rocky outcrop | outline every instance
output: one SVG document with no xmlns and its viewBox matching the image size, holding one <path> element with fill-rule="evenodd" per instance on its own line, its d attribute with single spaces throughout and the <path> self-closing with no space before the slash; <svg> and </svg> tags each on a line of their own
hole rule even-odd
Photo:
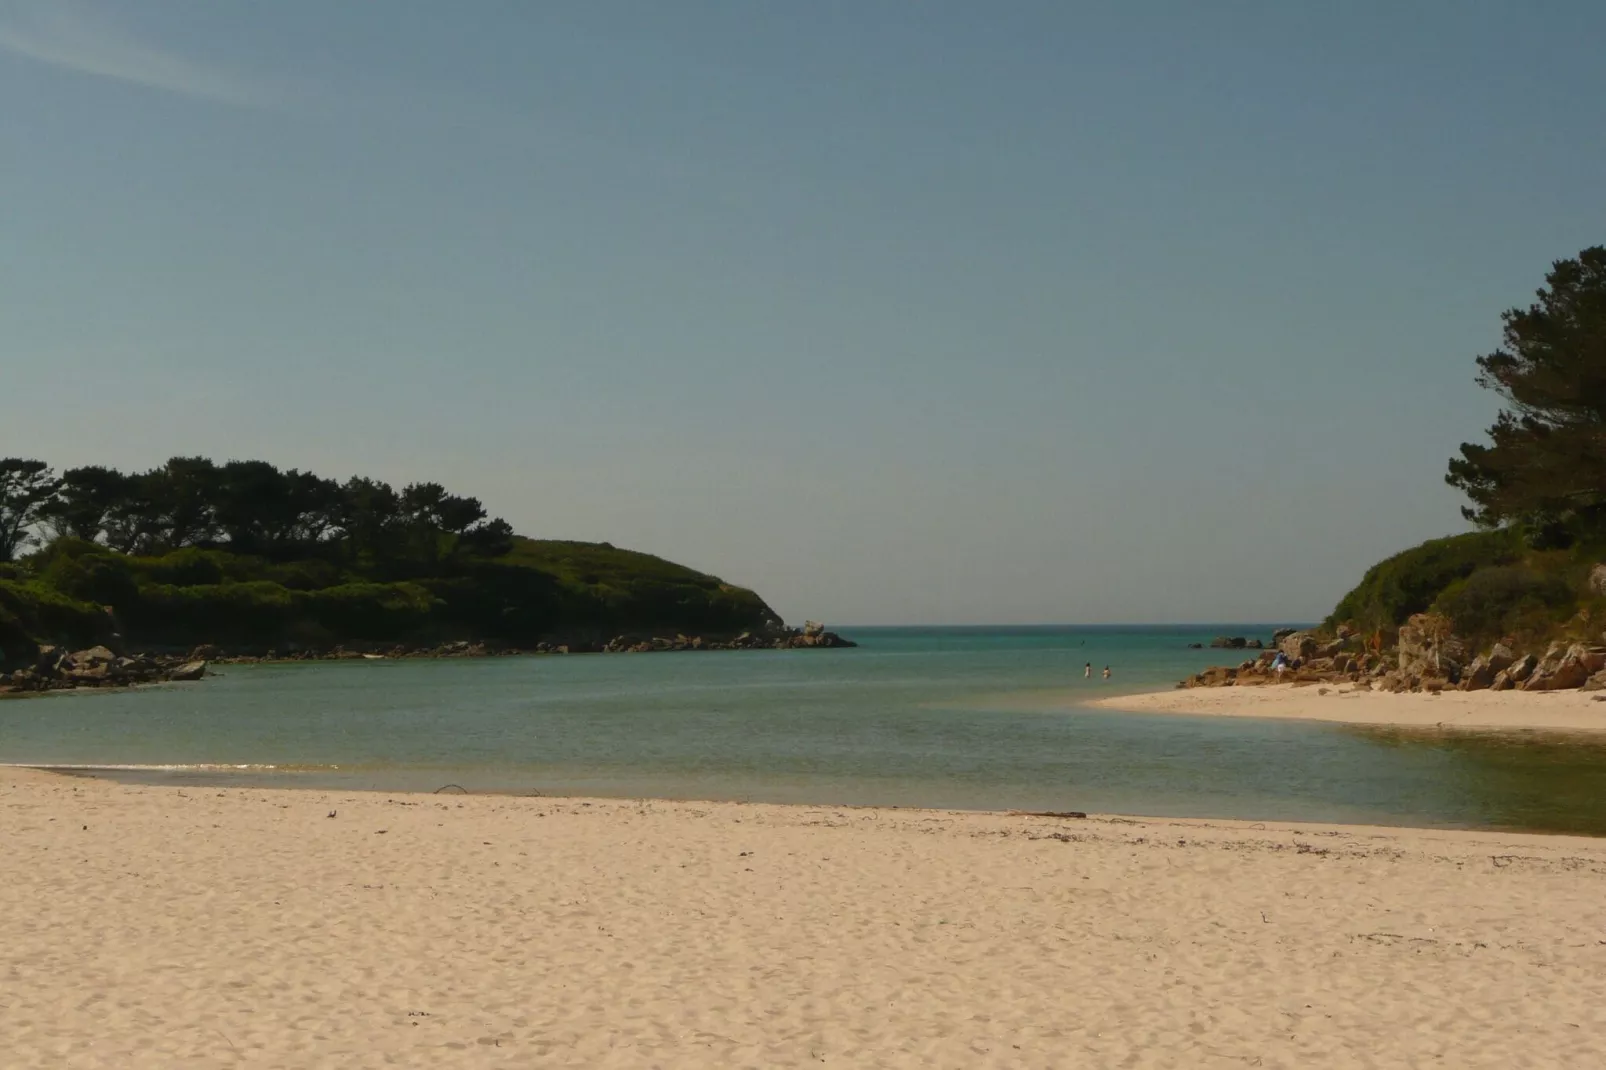
<svg viewBox="0 0 1606 1070">
<path fill-rule="evenodd" d="M 850 648 L 858 644 L 811 621 L 804 629 L 775 628 L 729 636 L 650 635 L 618 635 L 605 640 L 594 637 L 578 637 L 523 644 L 463 640 L 428 646 L 385 644 L 349 644 L 327 649 L 224 651 L 214 647 L 197 648 L 190 656 L 192 661 L 205 652 L 209 661 L 228 663 L 378 659 L 476 658 L 506 656 L 753 650 Z"/>
<path fill-rule="evenodd" d="M 1400 629 L 1398 648 L 1386 657 L 1365 650 L 1359 638 L 1342 630 L 1333 639 L 1310 632 L 1280 632 L 1276 644 L 1286 662 L 1281 673 L 1272 668 L 1276 655 L 1269 651 L 1236 667 L 1211 667 L 1181 682 L 1178 687 L 1249 686 L 1277 681 L 1298 684 L 1348 682 L 1383 691 L 1508 690 L 1548 691 L 1572 689 L 1606 690 L 1606 644 L 1552 642 L 1543 655 L 1527 654 L 1518 657 L 1506 643 L 1497 643 L 1485 654 L 1470 657 L 1466 643 L 1449 632 L 1448 621 L 1430 614 L 1417 614 Z"/>
<path fill-rule="evenodd" d="M 103 645 L 74 652 L 51 646 L 41 646 L 33 664 L 8 674 L 0 674 L 0 692 L 27 693 L 90 687 L 124 687 L 169 681 L 192 681 L 201 679 L 207 672 L 207 661 L 181 657 L 142 655 L 129 657 L 119 656 Z"/>
<path fill-rule="evenodd" d="M 1444 680 L 1449 683 L 1458 683 L 1468 656 L 1465 644 L 1451 634 L 1449 622 L 1445 618 L 1432 614 L 1415 614 L 1400 628 L 1398 640 L 1399 671 L 1408 677 Z"/>
<path fill-rule="evenodd" d="M 1241 649 L 1260 650 L 1265 648 L 1266 644 L 1262 639 L 1239 636 L 1218 636 L 1210 640 L 1209 647 L 1219 649 Z M 1187 645 L 1191 649 L 1201 648 L 1203 644 L 1191 643 Z"/>
<path fill-rule="evenodd" d="M 1565 690 L 1580 688 L 1596 673 L 1606 668 L 1606 647 L 1591 646 L 1576 643 L 1572 644 L 1553 643 L 1522 684 L 1522 690 L 1537 691 Z"/>
<path fill-rule="evenodd" d="M 1306 631 L 1294 631 L 1282 635 L 1276 642 L 1277 649 L 1291 660 L 1296 660 L 1314 657 L 1320 644 L 1313 633 Z"/>
</svg>

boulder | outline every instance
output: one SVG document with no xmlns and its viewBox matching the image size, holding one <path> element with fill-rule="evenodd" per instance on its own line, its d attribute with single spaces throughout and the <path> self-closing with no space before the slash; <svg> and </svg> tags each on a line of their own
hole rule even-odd
<svg viewBox="0 0 1606 1070">
<path fill-rule="evenodd" d="M 1510 681 L 1514 685 L 1522 683 L 1530 677 L 1538 666 L 1538 659 L 1531 653 L 1518 659 L 1505 671 Z"/>
<path fill-rule="evenodd" d="M 62 666 L 70 654 L 62 648 L 51 645 L 43 645 L 39 647 L 37 656 L 32 667 L 33 675 L 41 677 L 51 677 L 59 674 Z"/>
<path fill-rule="evenodd" d="M 1284 628 L 1274 631 L 1272 641 L 1273 647 L 1279 647 L 1282 640 L 1288 636 L 1295 634 L 1298 629 L 1288 628 Z"/>
<path fill-rule="evenodd" d="M 1550 653 L 1521 685 L 1524 691 L 1541 691 L 1562 690 L 1578 688 L 1592 675 L 1585 662 L 1569 650 L 1561 651 L 1558 657 L 1554 645 Z"/>
<path fill-rule="evenodd" d="M 1458 679 L 1461 667 L 1468 661 L 1465 644 L 1449 633 L 1449 620 L 1434 614 L 1415 614 L 1401 627 L 1398 641 L 1400 670 L 1411 674 L 1442 676 L 1448 679 Z"/>
<path fill-rule="evenodd" d="M 1300 659 L 1314 656 L 1319 644 L 1317 639 L 1312 633 L 1303 631 L 1297 631 L 1286 634 L 1277 642 L 1278 647 L 1289 659 Z"/>
<path fill-rule="evenodd" d="M 1482 690 L 1490 688 L 1497 673 L 1490 659 L 1481 655 L 1474 658 L 1463 674 L 1461 682 L 1464 690 Z"/>
<path fill-rule="evenodd" d="M 1493 646 L 1487 659 L 1490 668 L 1496 673 L 1503 671 L 1511 666 L 1516 659 L 1514 654 L 1509 647 L 1502 643 L 1498 643 Z"/>
<path fill-rule="evenodd" d="M 95 666 L 107 666 L 116 660 L 116 655 L 108 648 L 104 646 L 97 646 L 74 653 L 67 658 L 74 668 L 87 668 Z"/>
<path fill-rule="evenodd" d="M 1264 642 L 1257 638 L 1255 639 L 1249 639 L 1245 645 L 1249 649 L 1260 650 L 1264 648 Z"/>
<path fill-rule="evenodd" d="M 1374 682 L 1374 690 L 1390 692 L 1402 692 L 1410 689 L 1410 681 L 1401 673 L 1397 671 L 1388 671 Z"/>
<path fill-rule="evenodd" d="M 1600 596 L 1606 596 L 1606 563 L 1595 564 L 1588 576 L 1588 587 L 1591 593 Z"/>
<path fill-rule="evenodd" d="M 1602 671 L 1594 674 L 1581 686 L 1580 690 L 1585 691 L 1591 691 L 1606 690 L 1606 671 Z"/>
<path fill-rule="evenodd" d="M 1513 689 L 1514 684 L 1511 678 L 1509 670 L 1502 670 L 1494 675 L 1490 685 L 1490 690 L 1495 691 L 1501 691 Z"/>
<path fill-rule="evenodd" d="M 1585 662 L 1570 652 L 1550 676 L 1552 689 L 1559 690 L 1580 688 L 1590 677 L 1593 672 Z"/>
<path fill-rule="evenodd" d="M 202 679 L 207 669 L 207 662 L 203 660 L 187 662 L 172 669 L 168 674 L 168 679 L 176 681 L 193 681 Z"/>
<path fill-rule="evenodd" d="M 1210 647 L 1220 649 L 1241 649 L 1245 648 L 1247 641 L 1245 637 L 1237 636 L 1238 637 L 1218 636 L 1211 640 Z"/>
<path fill-rule="evenodd" d="M 1584 665 L 1591 675 L 1606 669 L 1606 647 L 1581 644 L 1574 644 L 1568 648 L 1568 657 L 1575 659 Z"/>
</svg>

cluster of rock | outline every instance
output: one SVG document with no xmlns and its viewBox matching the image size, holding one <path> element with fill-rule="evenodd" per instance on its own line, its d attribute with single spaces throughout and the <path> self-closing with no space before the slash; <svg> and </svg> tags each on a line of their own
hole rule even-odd
<svg viewBox="0 0 1606 1070">
<path fill-rule="evenodd" d="M 857 644 L 813 621 L 798 629 L 780 628 L 763 632 L 745 632 L 733 637 L 619 635 L 607 640 L 574 639 L 523 644 L 509 644 L 491 641 L 459 641 L 433 645 L 378 644 L 348 644 L 325 649 L 296 648 L 283 650 L 227 651 L 211 645 L 196 648 L 189 657 L 222 663 L 252 663 L 270 661 L 320 661 L 331 660 L 466 658 L 542 654 L 557 654 L 827 648 L 853 647 Z"/>
<path fill-rule="evenodd" d="M 679 634 L 672 637 L 617 636 L 605 642 L 582 640 L 515 645 L 478 641 L 459 641 L 433 645 L 354 644 L 322 649 L 297 648 L 291 649 L 227 650 L 208 643 L 186 653 L 119 655 L 103 645 L 71 653 L 56 646 L 42 646 L 33 662 L 9 673 L 0 672 L 0 692 L 36 692 L 85 687 L 118 687 L 172 681 L 200 680 L 210 664 L 377 659 L 458 658 L 545 654 L 742 650 L 770 650 L 854 647 L 858 645 L 813 621 L 798 629 L 778 628 L 763 632 L 744 632 L 734 637 L 709 638 Z"/>
<path fill-rule="evenodd" d="M 1249 638 L 1241 636 L 1217 636 L 1210 641 L 1209 647 L 1215 649 L 1252 649 L 1259 650 L 1264 648 L 1265 644 L 1259 638 Z M 1202 649 L 1205 644 L 1197 643 L 1188 643 L 1189 649 Z"/>
<path fill-rule="evenodd" d="M 1211 667 L 1182 681 L 1178 687 L 1252 686 L 1282 682 L 1298 684 L 1352 682 L 1380 691 L 1509 690 L 1545 691 L 1569 689 L 1606 690 L 1606 645 L 1554 642 L 1541 654 L 1518 654 L 1505 644 L 1497 644 L 1486 654 L 1471 655 L 1465 642 L 1450 634 L 1445 618 L 1419 613 L 1400 628 L 1397 651 L 1388 654 L 1368 649 L 1362 637 L 1341 626 L 1333 638 L 1306 631 L 1281 631 L 1274 637 L 1273 648 L 1238 665 Z M 1274 668 L 1279 652 L 1285 661 L 1282 670 Z"/>
<path fill-rule="evenodd" d="M 1501 642 L 1487 653 L 1470 657 L 1465 643 L 1446 632 L 1441 619 L 1421 613 L 1411 618 L 1400 630 L 1398 667 L 1381 677 L 1379 689 L 1396 691 L 1417 690 L 1511 690 L 1544 691 L 1577 689 L 1606 690 L 1606 646 L 1574 642 L 1552 642 L 1542 655 L 1531 653 L 1520 655 Z"/>
<path fill-rule="evenodd" d="M 642 638 L 618 636 L 602 646 L 602 651 L 609 653 L 635 653 L 704 650 L 744 650 L 830 648 L 857 647 L 856 643 L 809 621 L 803 629 L 787 629 L 772 633 L 744 632 L 732 638 L 723 640 L 684 636 Z"/>
<path fill-rule="evenodd" d="M 32 663 L 8 674 L 0 673 L 0 692 L 37 692 L 87 687 L 121 687 L 161 682 L 200 680 L 207 672 L 207 661 L 185 657 L 147 655 L 119 656 L 104 645 L 74 652 L 56 646 L 42 646 Z"/>
</svg>

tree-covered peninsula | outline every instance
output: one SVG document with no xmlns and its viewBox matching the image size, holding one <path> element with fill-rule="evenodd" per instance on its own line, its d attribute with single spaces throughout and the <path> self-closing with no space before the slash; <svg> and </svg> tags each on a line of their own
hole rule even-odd
<svg viewBox="0 0 1606 1070">
<path fill-rule="evenodd" d="M 147 472 L 128 473 L 97 466 L 55 472 L 41 460 L 0 459 L 0 669 L 33 663 L 42 645 L 178 652 L 206 643 L 226 653 L 255 655 L 472 644 L 476 649 L 581 650 L 730 645 L 831 645 L 817 635 L 789 632 L 757 593 L 653 556 L 600 544 L 523 538 L 474 498 L 453 495 L 436 483 L 416 483 L 399 489 L 363 476 L 340 482 L 263 462 L 180 457 Z"/>
<path fill-rule="evenodd" d="M 1606 688 L 1606 246 L 1554 263 L 1533 303 L 1504 312 L 1503 345 L 1477 360 L 1477 382 L 1500 397 L 1503 407 L 1483 442 L 1462 444 L 1444 478 L 1469 498 L 1463 513 L 1478 530 L 1425 542 L 1374 565 L 1336 607 L 1318 632 L 1280 637 L 1281 654 L 1296 665 L 1294 679 L 1312 682 L 1347 679 L 1387 690 Z M 1188 681 L 1194 685 L 1266 682 L 1276 651 L 1253 662 L 1212 670 Z"/>
</svg>

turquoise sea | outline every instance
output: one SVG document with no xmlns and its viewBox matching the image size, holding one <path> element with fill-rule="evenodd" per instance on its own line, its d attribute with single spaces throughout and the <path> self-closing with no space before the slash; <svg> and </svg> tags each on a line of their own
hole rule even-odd
<svg viewBox="0 0 1606 1070">
<path fill-rule="evenodd" d="M 1217 634 L 1270 635 L 1267 625 L 1204 626 L 972 628 L 842 628 L 862 646 L 848 650 L 521 657 L 446 661 L 373 661 L 227 666 L 202 683 L 111 693 L 72 693 L 0 702 L 0 763 L 97 769 L 101 775 L 145 781 L 428 790 L 452 784 L 474 791 L 994 809 L 1077 810 L 1134 814 L 1532 829 L 1606 834 L 1606 746 L 1537 736 L 1441 736 L 1302 723 L 1134 714 L 1084 708 L 1084 698 L 1160 688 L 1231 653 L 1186 648 Z"/>
</svg>

